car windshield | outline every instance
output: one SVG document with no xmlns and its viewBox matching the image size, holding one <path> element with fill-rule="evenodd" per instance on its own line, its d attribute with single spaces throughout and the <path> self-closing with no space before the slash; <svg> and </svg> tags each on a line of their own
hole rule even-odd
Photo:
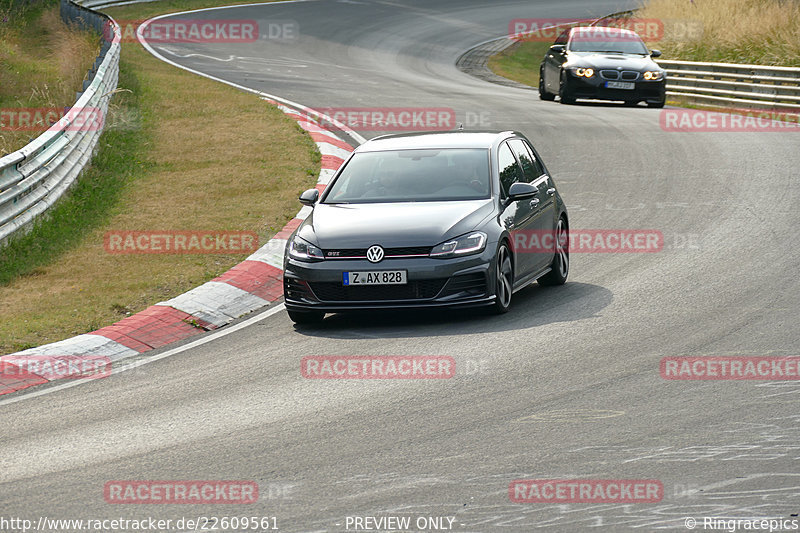
<svg viewBox="0 0 800 533">
<path fill-rule="evenodd" d="M 490 194 L 488 149 L 421 149 L 357 153 L 353 156 L 325 196 L 323 203 L 329 204 L 346 203 L 367 203 L 464 200 L 487 199 Z"/>
<path fill-rule="evenodd" d="M 624 32 L 611 28 L 581 28 L 572 34 L 568 47 L 571 52 L 592 52 L 638 54 L 646 55 L 648 51 L 646 46 L 637 34 L 630 32 Z"/>
</svg>

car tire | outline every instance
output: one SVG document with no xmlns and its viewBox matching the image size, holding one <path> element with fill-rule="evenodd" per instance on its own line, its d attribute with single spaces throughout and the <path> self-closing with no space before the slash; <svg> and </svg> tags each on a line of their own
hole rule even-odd
<svg viewBox="0 0 800 533">
<path fill-rule="evenodd" d="M 325 313 L 320 311 L 299 311 L 287 310 L 290 319 L 296 324 L 303 325 L 318 324 L 324 319 Z"/>
<path fill-rule="evenodd" d="M 567 222 L 563 217 L 560 217 L 556 227 L 556 237 L 555 242 L 556 248 L 550 272 L 538 279 L 539 284 L 545 286 L 553 286 L 562 285 L 566 282 L 569 272 L 569 234 Z"/>
<path fill-rule="evenodd" d="M 503 241 L 498 249 L 494 262 L 495 274 L 495 301 L 492 307 L 493 314 L 501 314 L 505 313 L 509 310 L 513 291 L 513 284 L 514 278 L 512 257 L 508 245 Z"/>
<path fill-rule="evenodd" d="M 574 97 L 569 93 L 568 84 L 566 76 L 566 73 L 562 71 L 560 78 L 559 92 L 560 100 L 560 104 L 574 104 L 576 101 Z"/>
<path fill-rule="evenodd" d="M 541 100 L 548 101 L 553 101 L 556 95 L 547 91 L 544 85 L 544 78 L 542 70 L 540 68 L 540 75 L 538 89 L 539 87 L 539 96 Z"/>
<path fill-rule="evenodd" d="M 663 108 L 665 104 L 665 100 L 660 100 L 662 101 L 651 102 L 647 102 L 647 106 L 650 108 Z"/>
</svg>

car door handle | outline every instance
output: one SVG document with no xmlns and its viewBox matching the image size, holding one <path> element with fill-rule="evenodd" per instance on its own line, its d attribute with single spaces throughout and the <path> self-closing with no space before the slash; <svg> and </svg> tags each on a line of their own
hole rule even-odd
<svg viewBox="0 0 800 533">
<path fill-rule="evenodd" d="M 530 205 L 531 207 L 535 207 L 541 201 L 537 198 L 533 198 L 532 200 L 531 198 Z"/>
<path fill-rule="evenodd" d="M 555 193 L 556 189 L 554 187 L 547 189 L 546 193 L 552 196 Z"/>
</svg>

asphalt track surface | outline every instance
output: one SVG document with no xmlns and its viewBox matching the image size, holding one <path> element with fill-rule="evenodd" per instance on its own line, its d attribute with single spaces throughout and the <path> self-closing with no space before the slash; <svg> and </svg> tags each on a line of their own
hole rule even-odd
<svg viewBox="0 0 800 533">
<path fill-rule="evenodd" d="M 277 516 L 280 531 L 344 531 L 346 516 L 451 516 L 460 532 L 527 531 L 540 527 L 556 531 L 686 530 L 683 518 L 702 516 L 796 518 L 800 510 L 800 384 L 796 381 L 666 381 L 659 376 L 659 362 L 664 356 L 799 355 L 800 255 L 796 246 L 800 133 L 702 133 L 661 131 L 658 110 L 594 104 L 567 106 L 540 101 L 532 91 L 488 84 L 457 71 L 454 61 L 467 47 L 505 32 L 510 19 L 521 17 L 584 17 L 629 8 L 626 2 L 351 1 L 317 1 L 206 11 L 184 17 L 298 21 L 302 37 L 294 43 L 159 45 L 158 52 L 188 67 L 313 107 L 419 106 L 452 107 L 460 117 L 482 112 L 490 127 L 525 131 L 543 155 L 568 205 L 572 228 L 659 229 L 666 242 L 661 253 L 573 254 L 569 283 L 556 289 L 533 286 L 516 294 L 509 314 L 496 318 L 472 311 L 329 316 L 319 328 L 295 329 L 283 310 L 219 338 L 132 371 L 12 403 L 0 402 L 0 499 L 3 516 L 30 518 L 172 518 L 206 516 Z M 665 486 L 662 502 L 649 504 L 515 504 L 508 497 L 509 482 L 521 478 L 658 479 Z M 110 480 L 256 480 L 261 486 L 260 500 L 253 505 L 110 505 L 103 500 L 103 485 Z M 301 356 L 346 355 L 447 355 L 456 358 L 458 374 L 450 380 L 307 380 L 300 375 Z"/>
</svg>

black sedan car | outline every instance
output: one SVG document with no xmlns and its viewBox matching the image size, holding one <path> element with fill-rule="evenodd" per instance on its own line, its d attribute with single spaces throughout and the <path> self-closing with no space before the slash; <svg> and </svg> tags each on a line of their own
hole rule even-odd
<svg viewBox="0 0 800 533">
<path fill-rule="evenodd" d="M 491 306 L 496 313 L 507 312 L 514 292 L 537 280 L 545 285 L 560 285 L 566 282 L 569 268 L 567 210 L 547 169 L 527 138 L 518 132 L 463 132 L 391 134 L 373 139 L 359 146 L 337 172 L 321 196 L 317 188 L 303 192 L 299 201 L 314 208 L 288 241 L 284 262 L 284 296 L 289 318 L 298 323 L 321 321 L 325 313 L 362 309 L 471 306 Z"/>
<path fill-rule="evenodd" d="M 623 101 L 629 105 L 635 105 L 644 100 L 649 107 L 663 107 L 665 102 L 666 71 L 651 59 L 662 54 L 657 50 L 649 51 L 641 39 L 634 31 L 608 27 L 573 27 L 563 32 L 549 49 L 540 67 L 539 93 L 542 100 L 553 100 L 558 95 L 562 104 L 572 104 L 579 98 Z"/>
</svg>

